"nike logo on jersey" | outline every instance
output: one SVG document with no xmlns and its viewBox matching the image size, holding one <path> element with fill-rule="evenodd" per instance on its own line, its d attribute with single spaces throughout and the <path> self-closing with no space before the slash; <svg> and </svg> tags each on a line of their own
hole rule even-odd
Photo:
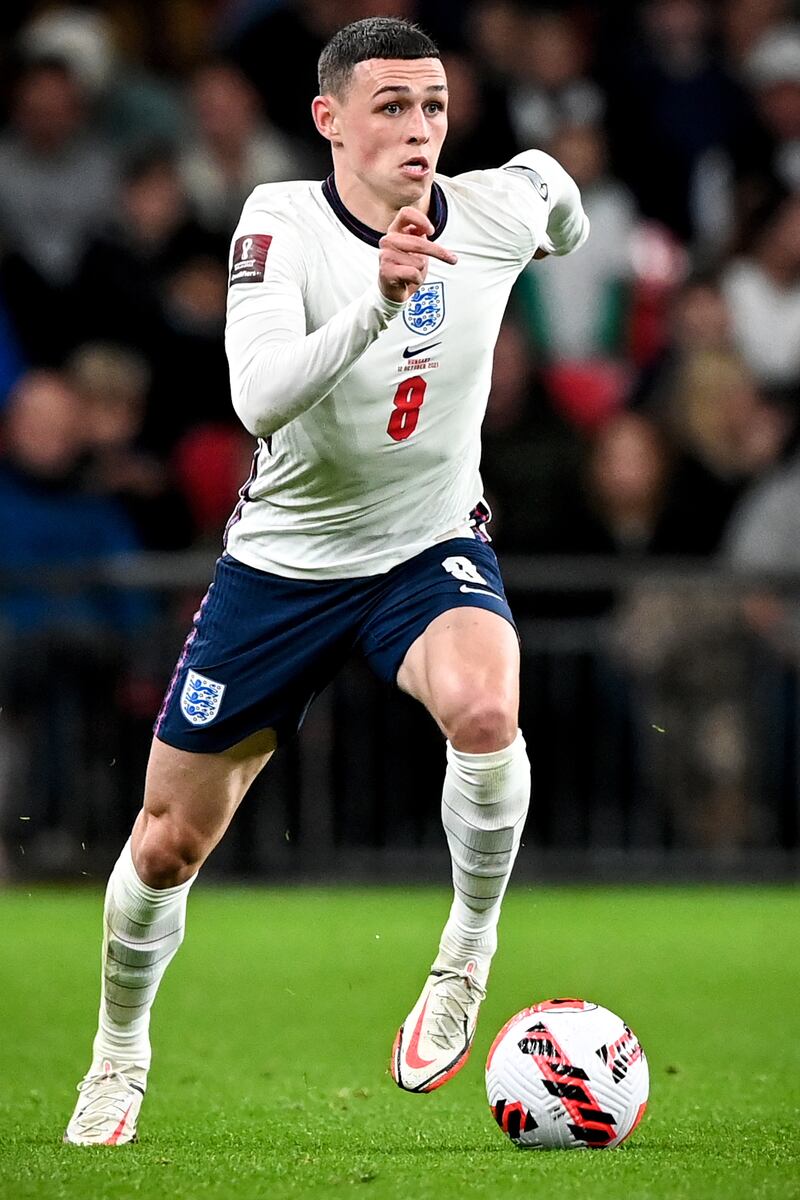
<svg viewBox="0 0 800 1200">
<path fill-rule="evenodd" d="M 419 357 L 428 351 L 440 345 L 440 340 L 435 343 L 429 344 L 430 345 L 414 348 L 406 347 L 403 352 L 403 358 L 415 358 Z"/>
<path fill-rule="evenodd" d="M 502 598 L 498 595 L 490 591 L 479 588 L 471 587 L 465 584 L 462 584 L 459 589 L 461 593 L 467 593 L 471 592 L 490 597 L 502 602 Z"/>
</svg>

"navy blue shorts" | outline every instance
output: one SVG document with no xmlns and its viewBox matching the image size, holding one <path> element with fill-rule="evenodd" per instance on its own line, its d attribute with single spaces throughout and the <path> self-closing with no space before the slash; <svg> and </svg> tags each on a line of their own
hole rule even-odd
<svg viewBox="0 0 800 1200">
<path fill-rule="evenodd" d="M 246 566 L 227 554 L 218 560 L 212 583 L 201 605 L 174 672 L 154 728 L 157 738 L 184 751 L 221 752 L 261 729 L 274 728 L 280 744 L 299 730 L 308 708 L 353 651 L 361 650 L 379 677 L 393 684 L 408 649 L 436 616 L 459 606 L 479 607 L 498 613 L 514 625 L 494 551 L 484 542 L 466 536 L 440 543 L 381 575 L 334 581 L 292 580 Z"/>
</svg>

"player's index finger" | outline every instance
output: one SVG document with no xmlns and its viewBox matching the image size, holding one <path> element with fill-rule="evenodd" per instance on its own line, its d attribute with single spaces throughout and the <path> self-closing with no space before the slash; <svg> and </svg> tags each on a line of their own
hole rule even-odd
<svg viewBox="0 0 800 1200">
<path fill-rule="evenodd" d="M 396 231 L 396 232 L 389 231 L 379 242 L 380 249 L 384 250 L 390 247 L 400 253 L 424 255 L 437 258 L 452 265 L 458 261 L 457 255 L 443 246 L 431 241 L 427 237 L 405 232 Z"/>
<path fill-rule="evenodd" d="M 456 254 L 445 247 L 433 242 L 428 242 L 422 252 L 439 259 L 444 262 L 454 265 L 458 262 L 458 258 Z"/>
</svg>

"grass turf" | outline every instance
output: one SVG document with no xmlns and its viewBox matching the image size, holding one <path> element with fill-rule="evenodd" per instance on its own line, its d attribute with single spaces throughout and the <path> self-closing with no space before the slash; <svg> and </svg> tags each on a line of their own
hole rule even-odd
<svg viewBox="0 0 800 1200">
<path fill-rule="evenodd" d="M 520 886 L 506 900 L 501 943 L 471 1062 L 459 1076 L 430 1097 L 401 1093 L 388 1076 L 387 1063 L 396 1026 L 416 999 L 449 901 L 443 889 L 228 890 L 199 885 L 190 899 L 188 938 L 162 986 L 152 1025 L 156 1054 L 137 1145 L 116 1150 L 61 1147 L 60 1139 L 87 1056 L 97 1003 L 99 892 L 37 889 L 0 892 L 3 1061 L 0 1101 L 0 1196 L 5 1200 L 169 1198 L 173 1200 L 327 1197 L 513 1200 L 568 1195 L 583 1200 L 800 1197 L 797 1137 L 800 1126 L 800 1046 L 796 971 L 800 900 L 790 889 L 532 889 Z M 483 1062 L 493 1035 L 507 1017 L 533 1000 L 564 994 L 585 995 L 621 1013 L 637 1031 L 651 1060 L 651 1108 L 629 1143 L 611 1153 L 520 1152 L 507 1143 L 490 1118 L 483 1089 Z"/>
</svg>

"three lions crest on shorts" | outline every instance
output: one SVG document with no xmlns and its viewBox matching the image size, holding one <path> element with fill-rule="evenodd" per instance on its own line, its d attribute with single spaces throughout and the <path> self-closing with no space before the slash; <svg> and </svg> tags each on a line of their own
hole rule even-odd
<svg viewBox="0 0 800 1200">
<path fill-rule="evenodd" d="M 181 711 L 186 719 L 193 725 L 206 725 L 212 722 L 217 716 L 226 685 L 211 679 L 195 671 L 190 669 L 187 674 L 180 700 Z"/>
</svg>

